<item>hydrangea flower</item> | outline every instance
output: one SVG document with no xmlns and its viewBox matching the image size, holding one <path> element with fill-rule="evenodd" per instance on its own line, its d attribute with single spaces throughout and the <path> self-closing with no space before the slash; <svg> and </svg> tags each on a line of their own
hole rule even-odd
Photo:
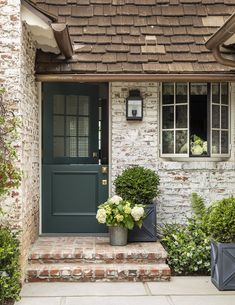
<svg viewBox="0 0 235 305">
<path fill-rule="evenodd" d="M 139 221 L 144 214 L 144 209 L 145 208 L 136 206 L 132 209 L 131 214 L 133 217 L 135 221 Z"/>
<path fill-rule="evenodd" d="M 123 200 L 122 197 L 115 195 L 109 199 L 109 202 L 112 204 L 120 205 L 118 204 Z"/>
<path fill-rule="evenodd" d="M 104 208 L 102 208 L 97 211 L 96 219 L 97 219 L 99 223 L 105 223 L 106 221 L 106 212 Z"/>
</svg>

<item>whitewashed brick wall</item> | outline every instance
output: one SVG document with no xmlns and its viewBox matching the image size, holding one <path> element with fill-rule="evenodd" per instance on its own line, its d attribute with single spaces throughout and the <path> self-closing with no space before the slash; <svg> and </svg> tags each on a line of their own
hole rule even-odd
<svg viewBox="0 0 235 305">
<path fill-rule="evenodd" d="M 208 204 L 213 201 L 222 197 L 231 195 L 235 195 L 235 175 L 234 148 L 231 159 L 225 162 L 218 162 L 207 160 L 187 161 L 170 161 L 159 157 L 159 113 L 160 83 L 126 83 L 118 82 L 110 84 L 111 110 L 112 119 L 111 126 L 111 132 L 112 136 L 111 145 L 111 171 L 112 183 L 116 176 L 121 173 L 123 169 L 131 165 L 138 164 L 155 170 L 159 175 L 161 180 L 160 185 L 160 195 L 156 198 L 158 223 L 171 222 L 183 222 L 186 215 L 190 215 L 191 211 L 190 202 L 190 197 L 192 192 L 196 192 L 203 196 Z M 126 120 L 126 99 L 131 89 L 139 89 L 144 100 L 144 106 L 143 121 L 138 121 L 134 122 Z M 232 142 L 235 143 L 234 133 L 235 129 L 235 124 L 234 120 L 235 116 L 234 110 L 235 106 L 235 85 L 233 85 L 232 90 L 234 98 L 232 98 L 232 131 Z"/>
<path fill-rule="evenodd" d="M 18 190 L 11 191 L 11 195 L 1 199 L 1 204 L 7 213 L 10 224 L 14 230 L 20 230 L 22 269 L 24 267 L 31 242 L 34 240 L 38 233 L 39 215 L 39 126 L 39 118 L 38 91 L 34 76 L 35 55 L 36 49 L 30 35 L 21 22 L 20 15 L 20 0 L 0 0 L 0 77 L 1 85 L 6 88 L 5 101 L 6 107 L 14 111 L 14 114 L 20 118 L 21 122 L 21 126 L 19 129 L 19 138 L 17 142 L 17 150 L 19 158 L 17 165 L 23 172 L 23 176 L 21 185 Z"/>
</svg>

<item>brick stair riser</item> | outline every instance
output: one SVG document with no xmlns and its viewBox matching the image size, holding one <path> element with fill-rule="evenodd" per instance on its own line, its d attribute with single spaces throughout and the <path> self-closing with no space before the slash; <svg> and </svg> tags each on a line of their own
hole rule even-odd
<svg viewBox="0 0 235 305">
<path fill-rule="evenodd" d="M 59 270 L 54 269 L 50 270 L 34 271 L 32 270 L 28 271 L 27 278 L 27 282 L 94 282 L 98 281 L 107 282 L 139 282 L 156 281 L 154 282 L 163 281 L 170 281 L 170 269 L 163 270 L 159 270 L 155 269 L 149 270 L 142 269 L 138 270 L 117 270 L 107 269 L 101 270 L 97 269 L 87 270 L 78 269 L 70 270 Z"/>
<path fill-rule="evenodd" d="M 151 264 L 149 263 L 158 264 L 164 264 L 166 260 L 162 258 L 154 259 L 144 258 L 120 259 L 116 259 L 106 258 L 100 259 L 99 257 L 95 258 L 95 257 L 91 259 L 86 258 L 82 258 L 78 259 L 74 258 L 59 258 L 61 259 L 48 258 L 30 259 L 29 262 L 31 264 L 51 264 L 70 263 L 74 263 L 87 264 L 85 263 L 92 264 L 114 264 L 112 263 L 121 264 L 125 263 L 132 264 Z"/>
<path fill-rule="evenodd" d="M 106 263 L 104 264 L 115 263 L 119 264 L 122 263 L 138 263 L 142 264 L 147 263 L 156 263 L 160 264 L 165 263 L 166 259 L 166 255 L 159 253 L 124 253 L 120 252 L 107 254 L 97 253 L 92 253 L 90 254 L 86 253 L 82 253 L 44 253 L 43 254 L 37 253 L 32 253 L 29 258 L 29 262 L 33 264 L 36 263 L 68 263 Z"/>
</svg>

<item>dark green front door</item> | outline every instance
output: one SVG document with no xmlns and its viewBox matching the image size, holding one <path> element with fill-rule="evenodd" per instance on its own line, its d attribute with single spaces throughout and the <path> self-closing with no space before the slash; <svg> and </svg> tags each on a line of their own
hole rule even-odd
<svg viewBox="0 0 235 305">
<path fill-rule="evenodd" d="M 99 99 L 99 86 L 94 84 L 62 83 L 49 83 L 43 85 L 43 158 L 42 181 L 42 229 L 43 233 L 100 233 L 106 231 L 106 226 L 98 224 L 95 217 L 98 205 L 107 199 L 108 191 L 107 138 L 107 115 L 106 111 L 107 107 L 107 100 L 103 99 Z"/>
</svg>

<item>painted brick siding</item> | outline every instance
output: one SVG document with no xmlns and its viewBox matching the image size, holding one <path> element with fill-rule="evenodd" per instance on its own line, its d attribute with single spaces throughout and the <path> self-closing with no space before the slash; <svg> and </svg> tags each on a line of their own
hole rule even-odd
<svg viewBox="0 0 235 305">
<path fill-rule="evenodd" d="M 20 18 L 20 0 L 0 0 L 0 60 L 0 79 L 1 83 L 7 90 L 4 101 L 8 109 L 13 110 L 15 115 L 19 117 L 21 121 L 21 126 L 19 129 L 19 138 L 16 143 L 19 157 L 18 166 L 23 172 L 23 177 L 21 185 L 18 190 L 12 191 L 11 196 L 1 199 L 1 204 L 7 212 L 9 222 L 13 229 L 20 230 L 22 269 L 24 267 L 31 242 L 34 241 L 38 233 L 39 201 L 39 120 L 38 91 L 34 76 L 35 54 L 36 49 L 30 35 L 24 26 L 22 26 Z"/>
<path fill-rule="evenodd" d="M 116 176 L 125 168 L 131 165 L 141 165 L 152 169 L 158 172 L 161 180 L 160 187 L 160 195 L 156 198 L 157 206 L 157 213 L 158 223 L 170 222 L 173 221 L 182 222 L 185 220 L 185 216 L 191 214 L 190 201 L 191 192 L 196 192 L 202 195 L 208 204 L 213 201 L 222 197 L 235 194 L 235 180 L 234 149 L 232 149 L 232 156 L 230 160 L 225 162 L 199 161 L 169 161 L 159 157 L 159 119 L 160 83 L 124 83 L 120 82 L 110 84 L 111 112 L 111 152 L 111 180 L 112 184 Z M 143 121 L 132 122 L 126 120 L 125 105 L 130 89 L 137 89 L 138 87 L 144 100 Z M 235 125 L 233 119 L 232 126 L 232 142 L 235 143 L 234 137 Z M 235 99 L 232 97 L 232 117 L 234 117 L 234 103 Z M 232 94 L 235 98 L 235 84 L 232 87 Z"/>
</svg>

